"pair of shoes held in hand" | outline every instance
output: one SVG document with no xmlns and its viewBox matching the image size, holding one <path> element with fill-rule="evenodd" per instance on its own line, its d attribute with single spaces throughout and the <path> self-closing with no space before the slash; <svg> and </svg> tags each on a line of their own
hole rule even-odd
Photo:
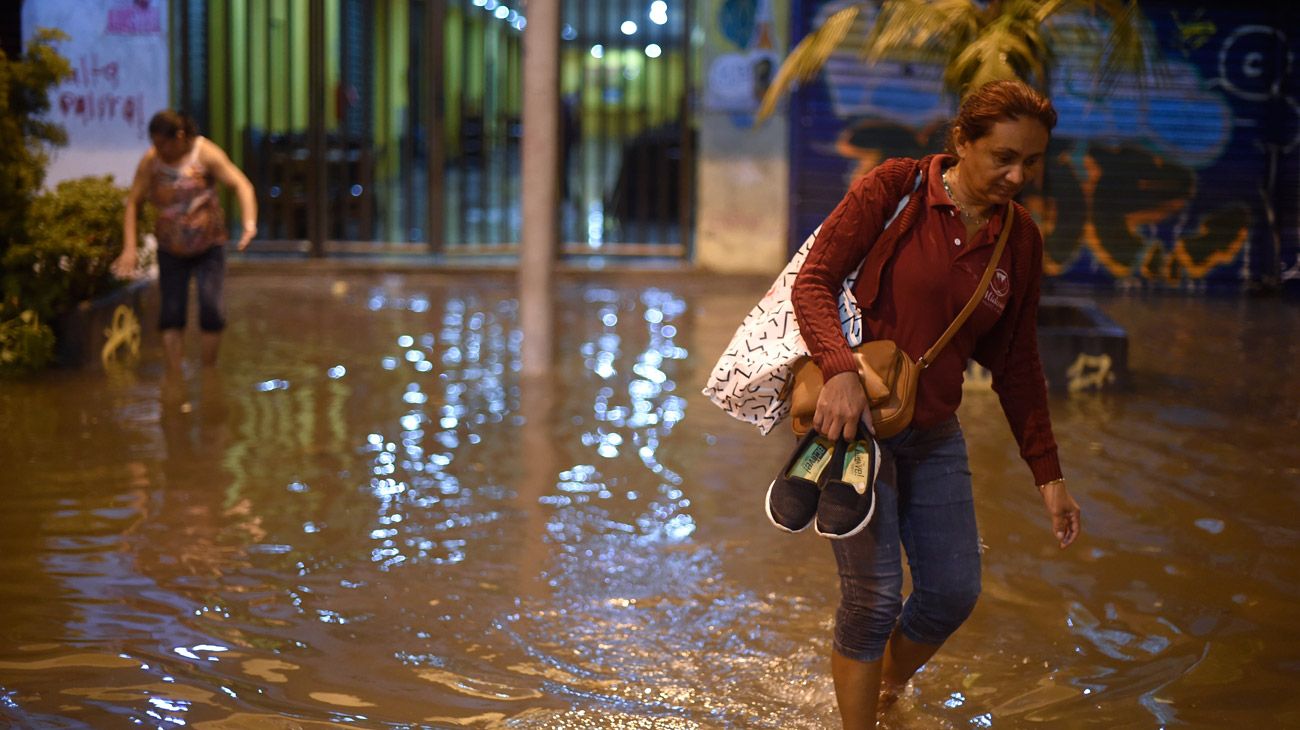
<svg viewBox="0 0 1300 730">
<path fill-rule="evenodd" d="M 874 484 L 879 469 L 880 455 L 879 447 L 865 428 L 860 427 L 857 438 L 849 441 L 831 439 L 811 430 L 802 438 L 789 459 L 769 488 L 765 502 L 766 515 L 774 525 L 787 532 L 799 532 L 811 524 L 818 535 L 832 539 L 843 539 L 857 534 L 868 525 L 874 513 L 875 501 Z"/>
</svg>

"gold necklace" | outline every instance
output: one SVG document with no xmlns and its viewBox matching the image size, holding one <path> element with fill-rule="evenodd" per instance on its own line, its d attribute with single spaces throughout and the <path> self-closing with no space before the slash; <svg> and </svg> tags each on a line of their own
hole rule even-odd
<svg viewBox="0 0 1300 730">
<path fill-rule="evenodd" d="M 972 214 L 958 201 L 949 184 L 948 175 L 954 168 L 949 168 L 942 173 L 941 178 L 942 184 L 945 191 L 963 218 L 968 220 L 975 225 L 979 225 L 985 222 L 987 216 Z"/>
</svg>

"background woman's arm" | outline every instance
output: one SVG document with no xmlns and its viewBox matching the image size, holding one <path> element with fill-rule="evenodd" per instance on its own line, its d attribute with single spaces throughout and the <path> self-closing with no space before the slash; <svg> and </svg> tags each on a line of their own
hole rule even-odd
<svg viewBox="0 0 1300 730">
<path fill-rule="evenodd" d="M 254 188 L 249 180 L 220 147 L 207 140 L 201 151 L 203 164 L 213 171 L 217 179 L 234 189 L 240 208 L 242 224 L 242 230 L 237 249 L 243 251 L 257 232 L 256 224 L 258 217 L 257 205 Z"/>
<path fill-rule="evenodd" d="M 131 276 L 136 270 L 138 263 L 138 224 L 139 206 L 144 197 L 147 181 L 147 167 L 153 153 L 152 150 L 144 155 L 139 162 L 126 200 L 123 224 L 123 250 L 110 266 L 115 275 L 124 278 Z"/>
</svg>

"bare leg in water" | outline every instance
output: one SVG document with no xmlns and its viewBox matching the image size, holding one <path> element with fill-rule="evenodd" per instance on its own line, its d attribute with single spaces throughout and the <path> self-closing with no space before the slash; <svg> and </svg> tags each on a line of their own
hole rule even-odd
<svg viewBox="0 0 1300 730">
<path fill-rule="evenodd" d="M 881 677 L 880 697 L 878 706 L 880 711 L 886 710 L 896 702 L 904 687 L 917 670 L 927 662 L 941 646 L 919 643 L 908 638 L 898 631 L 894 631 L 887 646 L 883 661 Z"/>
<path fill-rule="evenodd" d="M 183 329 L 170 328 L 162 330 L 162 339 L 167 368 L 170 373 L 178 374 L 182 372 L 184 350 Z"/>
<path fill-rule="evenodd" d="M 844 730 L 871 730 L 875 728 L 878 714 L 893 705 L 904 687 L 916 671 L 930 659 L 940 646 L 917 643 L 896 632 L 891 637 L 883 659 L 871 662 L 862 662 L 848 658 L 833 650 L 831 661 L 837 700 Z"/>
<path fill-rule="evenodd" d="M 871 730 L 876 727 L 878 693 L 881 685 L 882 660 L 863 662 L 848 658 L 832 649 L 831 666 L 838 706 L 844 730 Z"/>
<path fill-rule="evenodd" d="M 214 367 L 216 364 L 220 341 L 221 336 L 221 332 L 202 332 L 201 338 L 202 365 L 205 367 Z"/>
</svg>

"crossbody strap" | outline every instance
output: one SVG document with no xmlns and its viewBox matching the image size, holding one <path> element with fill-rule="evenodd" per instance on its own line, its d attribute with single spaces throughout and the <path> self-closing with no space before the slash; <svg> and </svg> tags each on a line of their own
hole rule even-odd
<svg viewBox="0 0 1300 730">
<path fill-rule="evenodd" d="M 927 368 L 970 316 L 987 290 L 1013 226 L 1014 216 L 1012 204 L 1008 202 L 1003 226 L 994 251 L 981 280 L 974 293 L 963 309 L 937 341 L 916 363 L 922 369 Z"/>
</svg>

